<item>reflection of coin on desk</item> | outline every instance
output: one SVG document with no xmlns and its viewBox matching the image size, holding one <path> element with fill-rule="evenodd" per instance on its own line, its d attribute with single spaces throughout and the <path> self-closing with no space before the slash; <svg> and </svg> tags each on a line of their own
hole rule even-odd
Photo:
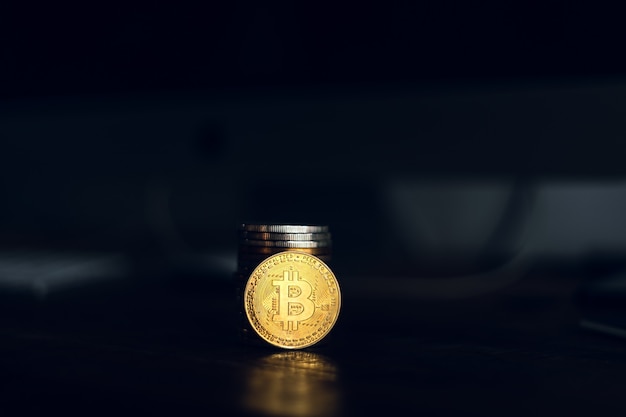
<svg viewBox="0 0 626 417">
<path fill-rule="evenodd" d="M 280 416 L 296 416 L 307 417 L 337 415 L 340 399 L 340 391 L 337 385 L 337 370 L 335 365 L 328 359 L 316 353 L 305 351 L 285 351 L 260 358 L 250 367 L 246 377 L 246 388 L 242 405 L 251 412 Z"/>
<path fill-rule="evenodd" d="M 254 331 L 265 341 L 275 346 L 288 349 L 298 349 L 314 345 L 321 340 L 331 331 L 338 317 L 341 301 L 339 286 L 335 276 L 330 268 L 316 256 L 297 251 L 285 251 L 269 256 L 252 271 L 248 280 L 243 294 L 245 313 Z"/>
</svg>

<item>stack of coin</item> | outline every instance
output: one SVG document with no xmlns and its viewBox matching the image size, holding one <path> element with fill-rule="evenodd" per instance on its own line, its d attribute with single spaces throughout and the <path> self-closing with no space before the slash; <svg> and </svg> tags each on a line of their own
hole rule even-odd
<svg viewBox="0 0 626 417">
<path fill-rule="evenodd" d="M 282 224 L 241 224 L 239 230 L 238 271 L 248 273 L 261 262 L 271 255 L 285 251 L 298 251 L 313 255 L 325 262 L 331 261 L 331 235 L 327 225 L 304 225 Z"/>
<path fill-rule="evenodd" d="M 339 288 L 334 276 L 328 265 L 331 259 L 332 240 L 328 225 L 265 224 L 247 224 L 240 224 L 238 231 L 238 262 L 235 277 L 242 335 L 245 342 L 266 342 L 282 348 L 295 348 L 306 347 L 323 338 L 333 325 L 339 310 L 340 300 Z M 312 317 L 314 311 L 318 311 L 313 320 L 324 320 L 317 324 L 310 324 L 307 328 L 322 328 L 313 335 L 304 334 L 299 323 L 304 321 L 304 317 Z M 256 317 L 257 312 L 264 314 L 264 323 L 272 322 L 270 331 L 265 330 Z M 318 286 L 320 291 L 318 306 L 308 299 Z M 293 292 L 281 294 L 282 281 L 286 282 L 284 289 Z M 289 313 L 280 312 L 281 306 L 292 309 Z M 281 304 L 281 296 L 284 302 L 291 301 L 287 304 Z M 269 268 L 276 272 L 268 273 Z M 299 295 L 310 293 L 307 297 Z M 265 290 L 264 296 L 259 294 Z M 316 294 L 311 297 L 317 299 Z"/>
</svg>

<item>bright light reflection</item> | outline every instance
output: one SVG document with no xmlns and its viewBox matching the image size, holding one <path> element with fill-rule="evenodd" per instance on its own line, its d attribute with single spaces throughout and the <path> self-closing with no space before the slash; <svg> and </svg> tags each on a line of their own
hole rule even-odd
<svg viewBox="0 0 626 417">
<path fill-rule="evenodd" d="M 251 367 L 246 379 L 246 387 L 243 404 L 250 411 L 276 416 L 310 417 L 336 415 L 338 411 L 340 392 L 337 382 L 337 373 L 336 366 L 326 358 L 312 352 L 300 351 L 288 351 L 270 355 L 260 359 Z"/>
</svg>

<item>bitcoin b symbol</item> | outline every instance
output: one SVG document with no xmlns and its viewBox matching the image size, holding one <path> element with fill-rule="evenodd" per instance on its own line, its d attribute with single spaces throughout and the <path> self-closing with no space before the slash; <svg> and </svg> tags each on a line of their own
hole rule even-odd
<svg viewBox="0 0 626 417">
<path fill-rule="evenodd" d="M 283 322 L 283 330 L 297 330 L 299 321 L 306 320 L 312 316 L 315 310 L 315 304 L 309 298 L 313 291 L 311 286 L 308 282 L 300 280 L 298 271 L 286 270 L 283 273 L 283 280 L 273 280 L 272 285 L 279 287 L 279 300 L 278 313 L 273 316 L 273 321 L 278 322 Z"/>
</svg>

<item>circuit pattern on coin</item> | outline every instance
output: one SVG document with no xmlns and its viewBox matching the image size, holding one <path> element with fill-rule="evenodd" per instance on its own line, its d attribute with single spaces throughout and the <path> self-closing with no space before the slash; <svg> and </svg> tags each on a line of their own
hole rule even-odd
<svg viewBox="0 0 626 417">
<path fill-rule="evenodd" d="M 255 268 L 248 279 L 244 292 L 244 306 L 246 315 L 253 329 L 262 339 L 275 346 L 287 349 L 298 349 L 312 346 L 321 340 L 331 331 L 339 315 L 341 300 L 339 285 L 331 269 L 321 260 L 313 255 L 296 251 L 285 251 L 270 256 Z"/>
</svg>

